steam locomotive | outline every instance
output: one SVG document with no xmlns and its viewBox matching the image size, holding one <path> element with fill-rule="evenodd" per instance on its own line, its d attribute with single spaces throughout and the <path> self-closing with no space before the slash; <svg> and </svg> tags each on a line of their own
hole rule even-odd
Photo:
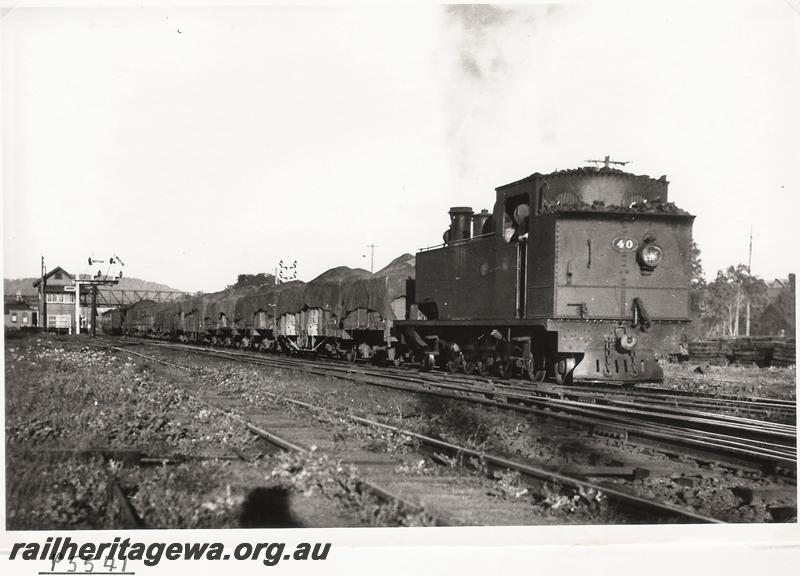
<svg viewBox="0 0 800 576">
<path fill-rule="evenodd" d="M 450 223 L 440 244 L 400 258 L 374 275 L 340 266 L 307 283 L 298 282 L 202 296 L 171 304 L 140 303 L 126 312 L 125 330 L 231 345 L 395 362 L 413 362 L 428 370 L 436 368 L 504 377 L 520 375 L 532 380 L 623 382 L 657 381 L 664 378 L 658 359 L 685 350 L 689 322 L 689 251 L 694 217 L 668 201 L 668 183 L 665 176 L 656 179 L 606 167 L 587 167 L 533 175 L 497 188 L 493 211 L 456 207 L 449 209 Z"/>
</svg>

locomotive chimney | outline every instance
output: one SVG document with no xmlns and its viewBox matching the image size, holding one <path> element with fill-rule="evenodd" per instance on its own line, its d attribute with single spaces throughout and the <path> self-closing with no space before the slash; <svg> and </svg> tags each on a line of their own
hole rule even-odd
<svg viewBox="0 0 800 576">
<path fill-rule="evenodd" d="M 480 213 L 474 214 L 472 221 L 472 236 L 476 237 L 482 234 L 483 227 L 486 221 L 490 216 L 490 212 L 486 209 L 482 209 Z"/>
<path fill-rule="evenodd" d="M 451 207 L 449 213 L 451 221 L 450 230 L 450 242 L 455 242 L 461 240 L 470 238 L 470 221 L 473 215 L 473 211 L 471 207 Z"/>
</svg>

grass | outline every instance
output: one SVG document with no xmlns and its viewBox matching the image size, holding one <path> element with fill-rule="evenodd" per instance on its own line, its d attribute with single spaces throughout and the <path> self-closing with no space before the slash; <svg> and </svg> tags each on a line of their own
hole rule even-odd
<svg viewBox="0 0 800 576">
<path fill-rule="evenodd" d="M 6 492 L 8 529 L 74 529 L 118 527 L 111 513 L 107 493 L 109 471 L 123 484 L 135 488 L 132 501 L 148 527 L 236 527 L 237 507 L 244 495 L 242 487 L 236 497 L 227 497 L 231 484 L 262 483 L 267 473 L 256 465 L 233 467 L 227 460 L 197 460 L 174 466 L 133 468 L 96 458 L 81 457 L 79 450 L 138 450 L 149 456 L 164 457 L 174 455 L 192 456 L 220 454 L 229 447 L 242 449 L 246 438 L 237 422 L 214 414 L 180 387 L 184 375 L 124 354 L 118 356 L 80 345 L 79 341 L 42 336 L 6 342 Z M 63 451 L 54 457 L 53 450 Z"/>
<path fill-rule="evenodd" d="M 693 362 L 671 363 L 665 365 L 665 385 L 678 389 L 752 397 L 763 397 L 794 400 L 796 396 L 797 384 L 796 366 L 761 368 L 754 366 L 738 366 L 734 365 L 724 366 Z"/>
<path fill-rule="evenodd" d="M 255 488 L 286 487 L 305 501 L 299 504 L 316 525 L 353 525 L 429 525 L 434 521 L 427 515 L 378 500 L 363 488 L 355 472 L 318 454 L 304 455 L 277 454 L 245 462 L 214 458 L 214 454 L 253 453 L 241 423 L 220 414 L 190 394 L 187 389 L 217 388 L 225 394 L 245 397 L 256 404 L 276 402 L 264 393 L 264 375 L 252 371 L 207 366 L 194 376 L 124 353 L 110 353 L 87 347 L 77 340 L 38 335 L 6 342 L 6 475 L 7 529 L 108 529 L 124 527 L 113 513 L 116 506 L 108 497 L 109 475 L 116 478 L 148 528 L 239 528 L 245 502 Z M 185 463 L 145 467 L 81 456 L 78 452 L 92 449 L 113 450 L 138 450 L 147 456 L 164 457 L 178 455 L 190 457 Z"/>
</svg>

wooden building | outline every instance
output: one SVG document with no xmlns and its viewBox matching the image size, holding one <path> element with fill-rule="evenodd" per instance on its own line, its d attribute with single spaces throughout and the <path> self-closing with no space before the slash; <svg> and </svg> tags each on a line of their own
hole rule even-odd
<svg viewBox="0 0 800 576">
<path fill-rule="evenodd" d="M 29 302 L 19 294 L 13 298 L 8 298 L 4 300 L 4 324 L 5 330 L 15 330 L 32 327 L 38 325 L 38 305 L 33 302 Z"/>
<path fill-rule="evenodd" d="M 796 322 L 795 291 L 796 277 L 792 272 L 786 280 L 776 279 L 768 283 L 768 293 L 769 302 L 760 315 L 754 319 L 751 331 L 752 335 L 767 335 L 794 338 L 796 334 Z"/>
<path fill-rule="evenodd" d="M 44 290 L 42 290 L 42 279 L 37 279 L 32 285 L 39 290 L 39 310 L 43 310 L 42 299 L 46 301 L 46 319 L 42 316 L 40 324 L 47 330 L 54 329 L 61 332 L 72 332 L 75 324 L 75 277 L 59 266 L 44 275 Z"/>
</svg>

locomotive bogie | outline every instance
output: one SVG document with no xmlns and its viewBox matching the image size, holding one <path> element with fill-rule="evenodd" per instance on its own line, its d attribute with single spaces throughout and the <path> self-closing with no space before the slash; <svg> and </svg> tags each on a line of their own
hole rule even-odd
<svg viewBox="0 0 800 576">
<path fill-rule="evenodd" d="M 548 334 L 543 326 L 528 322 L 509 324 L 476 323 L 460 320 L 441 320 L 437 321 L 398 321 L 397 326 L 403 348 L 408 349 L 410 357 L 429 369 L 437 366 L 452 372 L 478 373 L 482 375 L 494 374 L 503 377 L 518 375 L 535 380 L 543 380 L 547 367 L 547 357 L 554 358 L 553 334 Z"/>
</svg>

